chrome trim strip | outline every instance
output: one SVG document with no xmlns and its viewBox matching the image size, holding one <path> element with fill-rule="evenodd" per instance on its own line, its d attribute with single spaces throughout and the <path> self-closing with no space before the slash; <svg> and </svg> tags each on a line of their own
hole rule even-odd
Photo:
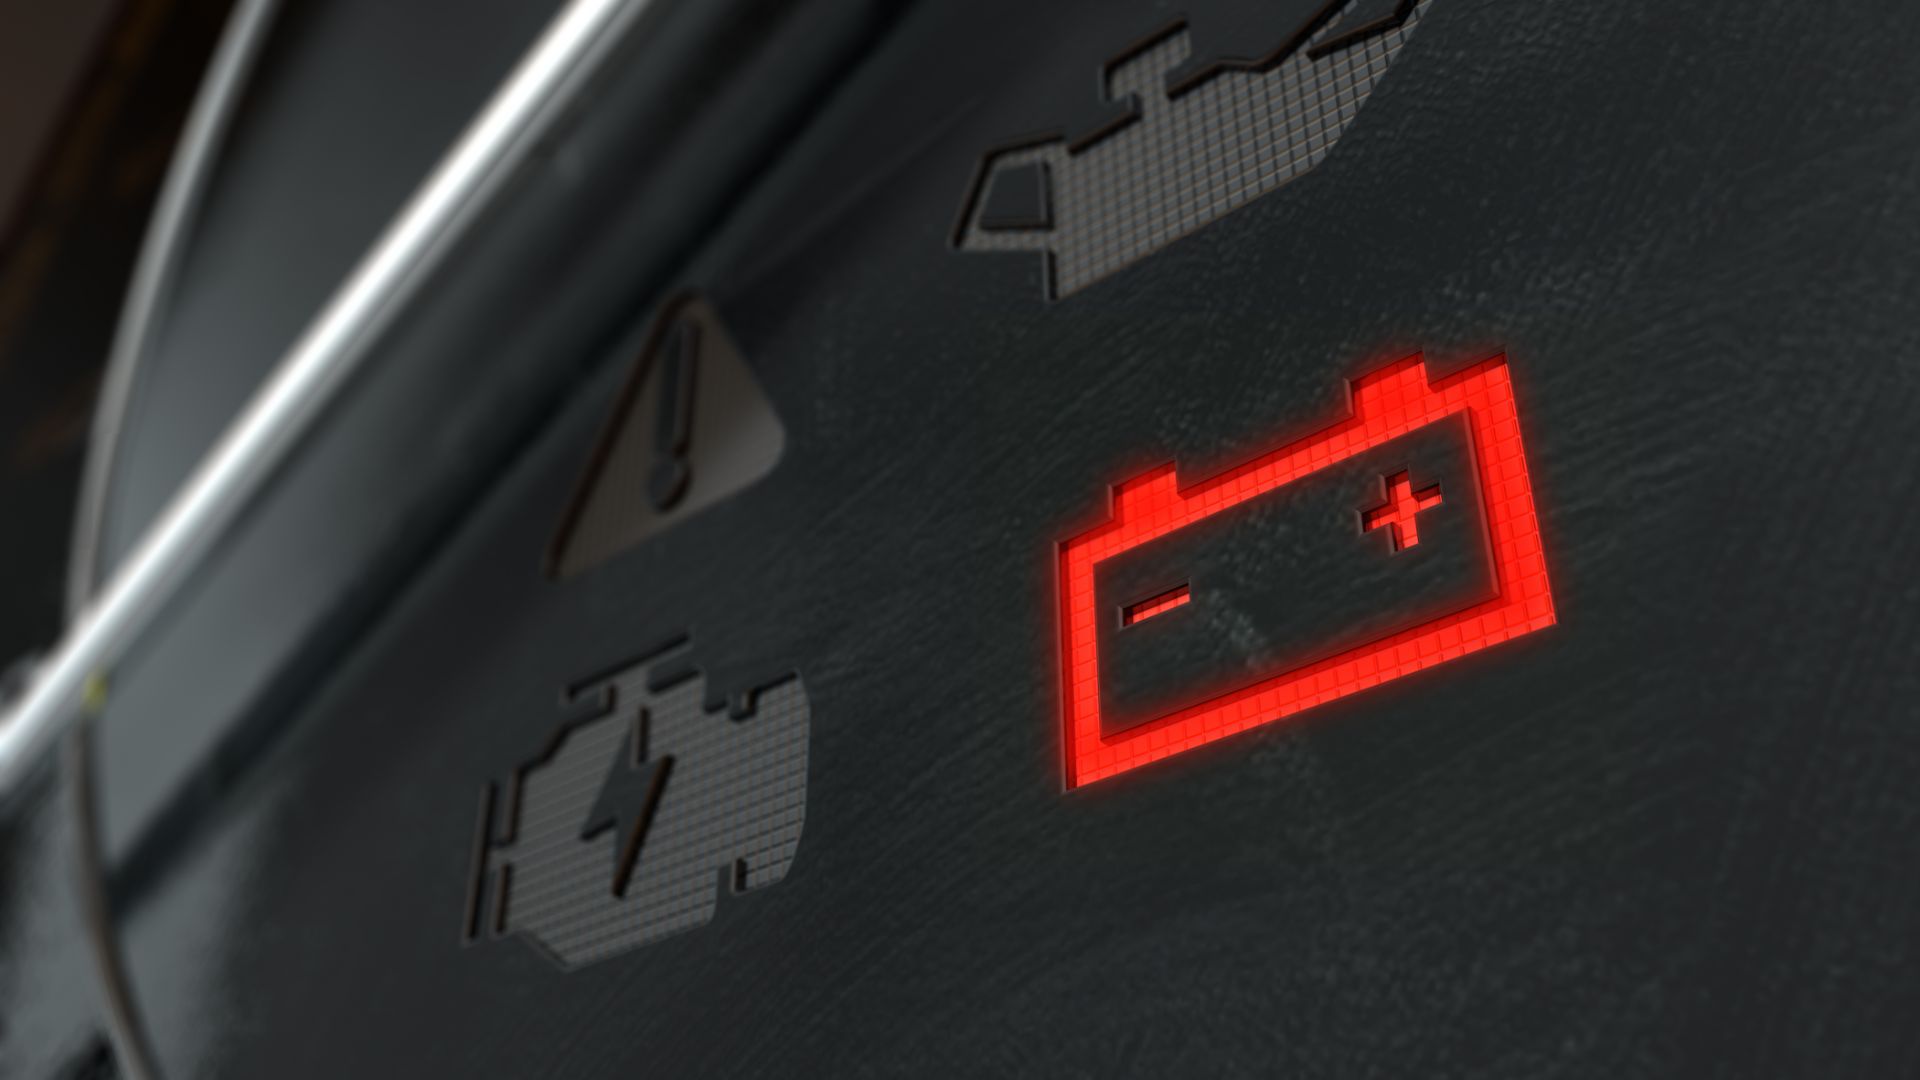
<svg viewBox="0 0 1920 1080">
<path fill-rule="evenodd" d="M 0 793 L 9 790 L 89 702 L 104 692 L 107 671 L 147 627 L 355 373 L 374 341 L 575 96 L 575 92 L 654 0 L 570 0 L 289 352 L 65 636 L 57 652 L 36 672 L 32 687 L 0 723 Z"/>
<path fill-rule="evenodd" d="M 94 594 L 101 571 L 100 543 L 106 502 L 130 393 L 151 339 L 155 318 L 168 296 L 216 160 L 280 6 L 280 0 L 239 0 L 227 21 L 192 106 L 156 202 L 117 325 L 93 419 L 69 555 L 67 612 L 74 617 Z M 106 882 L 89 722 L 84 718 L 70 725 L 61 762 L 71 824 L 74 889 L 86 935 L 105 1024 L 119 1069 L 131 1080 L 158 1080 L 161 1072 L 128 971 Z"/>
<path fill-rule="evenodd" d="M 216 156 L 224 142 L 240 93 L 245 87 L 281 0 L 241 0 L 229 19 L 183 129 L 178 146 L 158 196 L 121 311 L 94 412 L 69 555 L 66 611 L 75 618 L 96 590 L 102 569 L 100 546 L 106 500 L 131 389 L 150 342 L 157 313 L 168 298 L 184 249 L 184 241 L 196 218 Z"/>
</svg>

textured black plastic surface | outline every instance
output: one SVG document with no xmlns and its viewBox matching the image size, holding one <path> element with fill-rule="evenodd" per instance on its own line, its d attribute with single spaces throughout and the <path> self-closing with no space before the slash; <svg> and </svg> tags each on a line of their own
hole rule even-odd
<svg viewBox="0 0 1920 1080">
<path fill-rule="evenodd" d="M 0 1076 L 58 1080 L 107 1080 L 116 1075 L 94 972 L 86 946 L 86 922 L 73 887 L 73 828 L 53 758 L 49 758 L 0 804 L 0 1007 Z"/>
<path fill-rule="evenodd" d="M 673 0 L 651 7 L 638 36 L 619 50 L 588 94 L 514 176 L 510 209 L 482 218 L 376 345 L 337 413 L 285 468 L 158 634 L 115 670 L 98 752 L 108 850 L 136 881 L 190 830 L 208 795 L 242 773 L 419 565 L 606 350 L 629 363 L 640 350 L 646 301 L 782 144 L 886 13 L 880 0 L 742 0 L 727 4 Z M 538 5 L 508 4 L 512 11 L 345 0 L 287 11 L 261 63 L 275 75 L 236 120 L 229 157 L 216 177 L 148 378 L 135 384 L 121 456 L 140 460 L 117 478 L 106 512 L 107 555 L 115 558 L 288 343 L 498 82 L 543 24 Z M 428 94 L 407 89 L 424 76 L 414 34 L 461 54 Z M 378 161 L 356 185 L 309 160 L 326 152 Z M 301 245 L 319 205 L 340 220 L 325 246 Z M 408 99 L 369 126 L 361 115 L 395 94 Z M 476 40 L 467 50 L 444 40 L 451 22 Z M 319 148 L 298 134 L 310 127 L 328 136 Z M 392 154 L 384 137 L 419 142 Z"/>
<path fill-rule="evenodd" d="M 1920 185 L 1911 102 L 1920 99 L 1920 9 L 1624 2 L 1426 0 L 1392 70 L 1316 168 L 1050 301 L 1039 258 L 954 249 L 955 231 L 987 152 L 1057 112 L 1056 87 L 1087 88 L 1090 41 L 1111 56 L 1167 25 L 1171 12 L 1149 2 L 993 3 L 915 6 L 838 83 L 677 277 L 707 295 L 786 429 L 786 453 L 769 477 L 575 576 L 551 581 L 540 564 L 634 357 L 659 291 L 629 282 L 618 306 L 628 331 L 421 569 L 280 717 L 280 735 L 132 897 L 128 950 L 160 1051 L 178 1075 L 1067 1075 L 1886 1076 L 1916 1068 L 1920 686 L 1913 417 L 1920 408 Z M 1347 380 L 1421 348 L 1440 365 L 1507 351 L 1560 621 L 1553 628 L 1065 795 L 1061 789 L 1055 544 L 1100 515 L 1111 483 L 1168 460 L 1196 479 L 1341 412 Z M 719 906 L 710 923 L 570 971 L 513 942 L 461 945 L 478 789 L 552 734 L 554 690 L 687 631 L 711 686 L 747 688 L 797 670 L 811 705 L 805 837 L 779 886 Z"/>
</svg>

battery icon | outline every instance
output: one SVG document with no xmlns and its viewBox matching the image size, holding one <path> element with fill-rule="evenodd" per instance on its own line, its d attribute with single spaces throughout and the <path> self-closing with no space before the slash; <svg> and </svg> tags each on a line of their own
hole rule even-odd
<svg viewBox="0 0 1920 1080">
<path fill-rule="evenodd" d="M 1555 623 L 1555 614 L 1509 370 L 1503 355 L 1435 379 L 1416 354 L 1353 381 L 1349 416 L 1182 488 L 1170 463 L 1116 484 L 1108 517 L 1060 544 L 1058 578 L 1066 788 L 1088 784 L 1439 665 Z"/>
</svg>

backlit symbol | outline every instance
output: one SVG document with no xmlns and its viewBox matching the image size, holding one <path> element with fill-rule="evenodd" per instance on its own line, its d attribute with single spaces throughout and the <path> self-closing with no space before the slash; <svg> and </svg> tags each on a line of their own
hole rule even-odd
<svg viewBox="0 0 1920 1080">
<path fill-rule="evenodd" d="M 690 662 L 691 649 L 685 640 L 577 687 L 566 697 L 572 715 L 558 724 L 536 754 L 483 790 L 461 938 L 468 943 L 510 935 L 522 936 L 569 968 L 703 925 L 715 916 L 721 895 L 755 891 L 784 879 L 798 849 L 805 813 L 810 709 L 800 678 L 788 674 L 727 698 L 708 701 L 708 682 Z"/>
<path fill-rule="evenodd" d="M 1182 486 L 1170 464 L 1117 484 L 1109 516 L 1060 544 L 1058 573 L 1066 787 L 1087 784 L 1430 668 L 1554 624 L 1555 616 L 1512 385 L 1504 356 L 1435 380 L 1415 355 L 1354 381 L 1350 415 L 1216 475 Z"/>
<path fill-rule="evenodd" d="M 1166 592 L 1125 607 L 1121 613 L 1121 621 L 1123 625 L 1132 625 L 1176 608 L 1189 602 L 1191 598 L 1189 587 L 1183 584 Z"/>
<path fill-rule="evenodd" d="M 1413 491 L 1409 473 L 1403 471 L 1386 479 L 1388 503 L 1364 512 L 1362 528 L 1366 531 L 1384 528 L 1389 530 L 1394 551 L 1398 551 L 1418 545 L 1419 539 L 1417 514 L 1443 502 L 1439 485 L 1430 486 L 1417 493 Z"/>
</svg>

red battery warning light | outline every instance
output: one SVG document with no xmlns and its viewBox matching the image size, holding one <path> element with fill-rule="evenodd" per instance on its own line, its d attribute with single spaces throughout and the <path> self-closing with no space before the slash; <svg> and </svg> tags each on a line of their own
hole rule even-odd
<svg viewBox="0 0 1920 1080">
<path fill-rule="evenodd" d="M 1181 491 L 1171 463 L 1116 485 L 1109 519 L 1061 543 L 1059 571 L 1066 785 L 1070 790 L 1443 663 L 1554 624 L 1555 615 L 1508 368 L 1502 355 L 1433 381 L 1417 354 L 1353 381 L 1350 416 Z M 1096 566 L 1259 496 L 1288 497 L 1279 489 L 1422 429 L 1464 414 L 1493 576 L 1491 593 L 1459 608 L 1340 651 L 1272 670 L 1229 692 L 1195 691 L 1196 699 L 1115 731 L 1102 729 L 1101 611 L 1095 583 Z M 1403 470 L 1384 477 L 1385 505 L 1355 508 L 1354 537 L 1391 535 L 1384 558 L 1398 558 L 1419 542 L 1419 514 L 1441 503 L 1441 491 L 1416 485 Z M 1127 627 L 1197 600 L 1198 581 L 1126 606 L 1116 616 Z"/>
</svg>

